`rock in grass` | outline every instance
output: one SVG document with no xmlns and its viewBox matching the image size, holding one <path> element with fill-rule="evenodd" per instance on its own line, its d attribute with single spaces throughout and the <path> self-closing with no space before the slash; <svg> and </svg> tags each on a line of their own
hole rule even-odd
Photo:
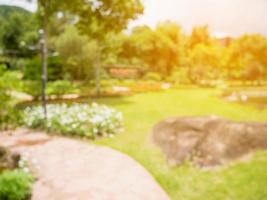
<svg viewBox="0 0 267 200">
<path fill-rule="evenodd" d="M 191 161 L 198 166 L 203 167 L 209 167 L 221 165 L 244 156 L 256 150 L 267 149 L 267 123 L 253 122 L 236 122 L 215 117 L 209 116 L 211 117 L 194 117 L 172 118 L 167 119 L 160 122 L 153 128 L 153 139 L 158 146 L 162 149 L 166 156 L 169 163 L 177 166 L 187 160 Z"/>
<path fill-rule="evenodd" d="M 5 148 L 0 146 L 0 172 L 4 170 L 10 169 L 14 169 L 18 167 L 18 163 L 20 159 L 20 155 L 18 154 L 16 154 L 12 153 Z"/>
</svg>

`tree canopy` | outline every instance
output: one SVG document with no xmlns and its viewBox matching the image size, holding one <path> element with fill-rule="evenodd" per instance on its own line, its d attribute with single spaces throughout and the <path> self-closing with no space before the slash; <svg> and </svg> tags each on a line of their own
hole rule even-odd
<svg viewBox="0 0 267 200">
<path fill-rule="evenodd" d="M 0 6 L 0 44 L 2 48 L 3 52 L 5 56 L 15 56 L 19 57 L 31 55 L 36 47 L 35 46 L 38 38 L 37 25 L 35 18 L 33 14 L 23 9 L 17 7 L 7 6 Z"/>
</svg>

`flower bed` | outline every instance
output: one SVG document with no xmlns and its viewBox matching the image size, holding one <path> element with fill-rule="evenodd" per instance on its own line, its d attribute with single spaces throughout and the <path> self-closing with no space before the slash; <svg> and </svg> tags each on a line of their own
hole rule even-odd
<svg viewBox="0 0 267 200">
<path fill-rule="evenodd" d="M 24 110 L 24 123 L 27 127 L 32 128 L 47 128 L 48 131 L 59 132 L 63 134 L 67 134 L 93 138 L 97 136 L 111 136 L 121 131 L 122 129 L 122 114 L 114 109 L 108 107 L 104 105 L 99 105 L 94 102 L 91 106 L 84 104 L 74 104 L 70 106 L 63 104 L 48 105 L 47 108 L 48 114 L 46 124 L 45 120 L 42 107 L 40 106 L 33 107 L 29 107 Z"/>
</svg>

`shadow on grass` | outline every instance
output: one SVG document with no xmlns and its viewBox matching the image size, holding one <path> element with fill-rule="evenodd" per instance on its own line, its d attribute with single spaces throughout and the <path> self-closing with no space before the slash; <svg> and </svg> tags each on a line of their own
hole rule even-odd
<svg viewBox="0 0 267 200">
<path fill-rule="evenodd" d="M 94 102 L 101 104 L 112 105 L 110 106 L 115 105 L 113 106 L 119 105 L 132 104 L 133 102 L 126 96 L 115 95 L 113 96 L 102 96 L 98 97 L 94 96 L 88 97 L 81 97 L 73 99 L 59 99 L 61 98 L 55 99 L 51 99 L 47 100 L 47 104 L 60 104 L 65 103 L 69 105 L 76 103 L 86 103 L 90 104 Z M 23 109 L 26 107 L 32 106 L 41 105 L 42 102 L 39 100 L 32 100 L 34 101 L 29 101 L 19 102 L 16 106 L 15 108 L 18 109 Z"/>
</svg>

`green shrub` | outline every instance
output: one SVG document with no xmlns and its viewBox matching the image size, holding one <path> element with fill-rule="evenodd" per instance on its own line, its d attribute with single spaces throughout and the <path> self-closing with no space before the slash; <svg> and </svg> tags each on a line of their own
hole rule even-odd
<svg viewBox="0 0 267 200">
<path fill-rule="evenodd" d="M 94 70 L 94 66 L 97 54 L 97 48 L 98 44 L 94 41 L 89 39 L 85 36 L 80 34 L 78 30 L 73 26 L 67 26 L 64 31 L 57 39 L 55 43 L 56 49 L 63 58 L 64 67 L 64 72 L 68 72 L 74 80 L 88 80 L 93 79 L 95 75 Z"/>
<path fill-rule="evenodd" d="M 106 79 L 103 79 L 100 81 L 101 87 L 110 87 L 111 85 L 111 84 L 110 80 Z"/>
<path fill-rule="evenodd" d="M 7 128 L 9 124 L 13 123 L 14 125 L 18 120 L 19 116 L 17 112 L 14 109 L 14 103 L 15 105 L 14 99 L 12 99 L 11 93 L 13 90 L 20 89 L 20 85 L 21 83 L 19 78 L 19 74 L 15 71 L 7 71 L 4 66 L 0 66 L 0 131 L 1 129 L 5 129 Z"/>
<path fill-rule="evenodd" d="M 74 93 L 78 93 L 79 91 L 70 81 L 64 80 L 57 80 L 59 81 L 50 82 L 48 83 L 47 88 L 47 94 L 50 95 L 55 95 L 59 97 L 65 94 Z"/>
<path fill-rule="evenodd" d="M 27 62 L 24 70 L 24 78 L 30 80 L 41 80 L 41 65 L 40 58 L 38 57 L 34 57 L 36 58 L 33 58 Z"/>
<path fill-rule="evenodd" d="M 52 56 L 54 57 L 49 57 L 48 62 L 48 79 L 49 81 L 53 81 L 61 79 L 64 77 L 65 77 L 65 73 L 63 71 L 63 66 L 62 59 L 58 56 Z"/>
<path fill-rule="evenodd" d="M 190 81 L 188 77 L 188 73 L 186 69 L 180 69 L 178 70 L 173 72 L 172 75 L 167 78 L 167 81 L 175 84 L 190 84 Z"/>
<path fill-rule="evenodd" d="M 62 62 L 60 57 L 55 57 L 49 57 L 48 60 L 47 74 L 48 80 L 56 80 L 61 79 L 64 77 L 63 68 Z M 41 80 L 41 72 L 42 74 L 41 65 L 41 61 L 39 57 L 34 57 L 34 58 L 28 61 L 25 67 L 24 72 L 24 79 L 31 80 Z"/>
<path fill-rule="evenodd" d="M 160 81 L 162 80 L 162 78 L 158 73 L 152 72 L 148 72 L 144 77 L 145 80 Z"/>
<path fill-rule="evenodd" d="M 21 112 L 18 110 L 13 108 L 12 104 L 1 101 L 2 98 L 0 98 L 1 103 L 0 110 L 0 130 L 6 130 L 10 128 L 18 126 L 19 123 L 21 118 Z M 1 97 L 1 92 L 0 95 Z"/>
<path fill-rule="evenodd" d="M 137 80 L 131 79 L 126 79 L 120 82 L 122 83 L 120 85 L 125 87 L 129 87 L 136 84 L 137 82 Z"/>
<path fill-rule="evenodd" d="M 23 170 L 15 170 L 13 171 L 6 171 L 1 174 L 0 175 L 0 199 L 3 200 L 25 200 L 30 198 L 32 187 L 33 179 L 31 175 L 22 171 Z"/>
<path fill-rule="evenodd" d="M 41 80 L 37 81 L 38 80 L 26 80 L 25 82 L 24 80 L 23 88 L 23 92 L 24 92 L 30 95 L 35 99 L 38 99 L 41 95 Z"/>
</svg>

